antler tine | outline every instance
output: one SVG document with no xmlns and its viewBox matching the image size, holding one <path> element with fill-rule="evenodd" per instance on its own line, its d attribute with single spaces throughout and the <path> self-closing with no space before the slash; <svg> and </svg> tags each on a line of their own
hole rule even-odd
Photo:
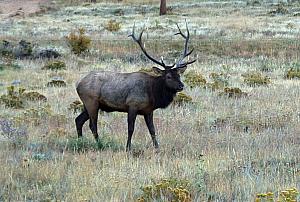
<svg viewBox="0 0 300 202">
<path fill-rule="evenodd" d="M 179 32 L 174 34 L 175 35 L 180 35 L 184 38 L 186 38 L 186 37 L 182 32 L 178 24 L 179 23 L 176 23 L 177 29 L 178 27 Z"/>
<path fill-rule="evenodd" d="M 174 35 L 181 35 L 185 40 L 184 48 L 183 53 L 181 57 L 176 64 L 176 68 L 184 67 L 195 62 L 197 60 L 190 61 L 183 63 L 182 61 L 193 52 L 194 49 L 193 49 L 190 51 L 188 51 L 188 44 L 190 36 L 190 33 L 188 27 L 187 21 L 185 19 L 186 25 L 186 33 L 187 33 L 186 35 L 184 34 L 183 33 L 179 27 L 179 26 L 176 22 L 177 29 L 178 27 L 179 32 Z"/>
<path fill-rule="evenodd" d="M 132 39 L 136 42 L 137 42 L 140 47 L 142 51 L 146 56 L 148 58 L 153 62 L 161 66 L 165 69 L 170 69 L 175 66 L 175 64 L 171 65 L 166 65 L 163 60 L 162 58 L 160 62 L 149 55 L 146 51 L 144 46 L 142 42 L 142 36 L 144 31 L 144 27 L 143 29 L 139 35 L 138 39 L 136 38 L 135 33 L 135 25 L 134 23 L 132 34 L 131 34 L 127 37 L 132 37 Z"/>
</svg>

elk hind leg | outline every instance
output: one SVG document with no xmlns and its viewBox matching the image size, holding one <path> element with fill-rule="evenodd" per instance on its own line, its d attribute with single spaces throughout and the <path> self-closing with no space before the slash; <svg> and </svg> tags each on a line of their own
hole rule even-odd
<svg viewBox="0 0 300 202">
<path fill-rule="evenodd" d="M 98 113 L 99 109 L 99 103 L 95 100 L 89 99 L 91 100 L 86 100 L 85 104 L 89 117 L 90 121 L 89 125 L 90 129 L 93 134 L 96 141 L 97 141 L 98 143 L 99 139 L 97 128 Z"/>
<path fill-rule="evenodd" d="M 84 106 L 84 110 L 81 113 L 75 120 L 76 126 L 78 137 L 78 138 L 82 137 L 82 128 L 84 124 L 89 118 L 88 112 L 87 111 L 85 107 Z"/>
</svg>

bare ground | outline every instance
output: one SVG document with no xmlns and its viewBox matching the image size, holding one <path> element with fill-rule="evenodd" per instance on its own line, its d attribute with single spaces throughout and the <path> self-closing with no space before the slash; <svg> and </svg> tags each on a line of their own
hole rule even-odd
<svg viewBox="0 0 300 202">
<path fill-rule="evenodd" d="M 37 13 L 41 11 L 41 5 L 47 2 L 49 0 L 0 0 L 0 19 L 3 18 L 19 16 L 27 16 L 31 14 Z"/>
</svg>

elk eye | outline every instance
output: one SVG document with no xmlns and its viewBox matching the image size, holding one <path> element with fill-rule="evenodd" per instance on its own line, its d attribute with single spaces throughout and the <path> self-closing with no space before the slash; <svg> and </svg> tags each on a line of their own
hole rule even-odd
<svg viewBox="0 0 300 202">
<path fill-rule="evenodd" d="M 167 79 L 171 79 L 172 78 L 171 75 L 167 75 L 166 77 Z"/>
</svg>

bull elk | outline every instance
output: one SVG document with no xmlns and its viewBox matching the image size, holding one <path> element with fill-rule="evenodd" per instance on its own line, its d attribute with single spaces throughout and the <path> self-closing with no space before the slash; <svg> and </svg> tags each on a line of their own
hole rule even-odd
<svg viewBox="0 0 300 202">
<path fill-rule="evenodd" d="M 131 141 L 134 130 L 135 122 L 137 115 L 143 115 L 151 137 L 154 146 L 157 150 L 159 146 L 156 139 L 155 128 L 153 122 L 153 111 L 159 108 L 166 108 L 173 100 L 177 92 L 182 91 L 184 86 L 180 79 L 180 75 L 185 71 L 188 65 L 193 63 L 197 60 L 184 61 L 194 50 L 188 51 L 188 44 L 190 36 L 187 24 L 186 22 L 186 34 L 183 33 L 177 24 L 179 32 L 174 35 L 181 35 L 185 40 L 184 49 L 183 53 L 177 62 L 171 65 L 166 65 L 163 59 L 157 60 L 150 56 L 146 51 L 142 41 L 143 29 L 137 38 L 135 34 L 135 26 L 134 24 L 132 34 L 129 35 L 139 46 L 141 50 L 145 55 L 150 60 L 164 69 L 153 67 L 153 71 L 160 76 L 156 76 L 141 72 L 123 73 L 118 73 L 106 71 L 92 71 L 77 82 L 76 90 L 84 105 L 84 109 L 80 115 L 75 120 L 78 137 L 82 137 L 82 128 L 84 123 L 89 119 L 89 126 L 97 142 L 98 141 L 97 122 L 99 109 L 106 112 L 111 112 L 115 111 L 127 113 L 128 133 L 128 137 L 126 147 L 126 151 L 130 151 L 131 147 Z"/>
</svg>

